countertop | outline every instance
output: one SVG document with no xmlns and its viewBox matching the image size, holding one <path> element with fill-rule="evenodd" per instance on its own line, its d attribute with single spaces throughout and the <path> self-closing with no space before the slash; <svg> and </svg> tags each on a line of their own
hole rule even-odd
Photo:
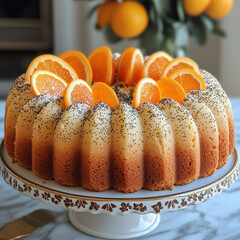
<svg viewBox="0 0 240 240">
<path fill-rule="evenodd" d="M 227 240 L 240 240 L 240 177 L 228 190 L 210 200 L 199 205 L 191 206 L 179 211 L 166 213 L 161 214 L 161 221 L 158 227 L 150 233 L 144 236 L 134 239 L 142 239 L 157 240 L 161 239 L 168 240 L 202 240 L 206 239 Z M 21 217 L 37 209 L 43 208 L 53 210 L 57 215 L 56 221 L 38 230 L 25 239 L 44 240 L 79 239 L 84 240 L 98 239 L 82 233 L 75 229 L 70 223 L 68 219 L 67 210 L 59 207 L 52 207 L 44 204 L 38 200 L 34 200 L 21 194 L 13 189 L 3 181 L 0 175 L 0 228 L 6 224 L 6 223 Z M 236 132 L 236 148 L 240 154 L 240 98 L 231 99 L 233 108 Z M 4 110 L 5 102 L 0 100 L 0 140 L 2 141 L 4 134 Z"/>
</svg>

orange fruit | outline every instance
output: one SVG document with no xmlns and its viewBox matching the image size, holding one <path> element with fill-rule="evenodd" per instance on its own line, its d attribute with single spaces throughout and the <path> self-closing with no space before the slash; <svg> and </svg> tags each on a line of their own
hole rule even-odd
<svg viewBox="0 0 240 240">
<path fill-rule="evenodd" d="M 183 0 L 183 3 L 184 9 L 187 14 L 191 16 L 197 16 L 201 14 L 208 6 L 210 4 L 211 0 Z"/>
<path fill-rule="evenodd" d="M 140 50 L 133 47 L 129 47 L 131 48 L 128 48 L 123 52 L 119 58 L 118 63 L 118 75 L 119 79 L 125 82 L 129 85 L 133 85 L 137 83 L 141 78 L 141 73 L 144 63 L 144 59 Z"/>
<path fill-rule="evenodd" d="M 211 0 L 210 4 L 209 5 L 205 11 L 206 15 L 214 19 L 218 19 L 226 16 L 231 10 L 233 6 L 234 2 L 233 0 Z"/>
<path fill-rule="evenodd" d="M 92 94 L 92 90 L 90 86 L 83 80 L 79 79 L 73 81 L 68 85 L 64 94 L 63 101 L 64 105 L 66 108 L 74 103 L 84 102 L 86 104 L 90 106 L 94 106 L 94 102 Z"/>
<path fill-rule="evenodd" d="M 160 51 L 156 52 L 149 57 L 145 63 L 141 74 L 142 78 L 147 77 L 149 77 L 155 80 L 155 81 L 159 80 L 162 74 L 163 70 L 168 63 L 173 59 L 170 55 L 164 52 Z"/>
<path fill-rule="evenodd" d="M 63 96 L 68 83 L 57 75 L 49 71 L 45 70 L 37 70 L 32 74 L 31 81 L 31 85 L 34 95 L 49 94 L 53 95 L 57 97 Z"/>
<path fill-rule="evenodd" d="M 121 3 L 120 3 L 115 10 L 111 20 L 111 27 L 114 33 L 118 36 L 124 38 L 133 38 L 138 36 L 142 33 L 144 32 L 148 25 L 149 21 L 149 19 L 147 11 L 143 5 L 142 4 L 135 1 L 125 1 Z"/>
<path fill-rule="evenodd" d="M 191 69 L 180 69 L 178 70 L 177 70 L 170 75 L 170 78 L 175 80 L 182 86 L 186 93 L 188 93 L 192 90 L 201 90 L 206 91 L 206 86 L 204 81 L 200 74 Z"/>
<path fill-rule="evenodd" d="M 94 103 L 101 102 L 103 102 L 110 106 L 113 110 L 114 109 L 119 105 L 119 101 L 117 96 L 113 89 L 108 85 L 105 83 L 101 82 L 97 82 L 92 86 L 92 90 L 93 94 Z"/>
<path fill-rule="evenodd" d="M 78 51 L 75 51 L 71 50 L 65 52 L 58 56 L 61 58 L 72 66 L 73 69 L 75 70 L 77 74 L 79 79 L 82 79 L 85 80 L 90 86 L 92 82 L 92 70 L 89 62 L 86 56 L 82 53 Z"/>
<path fill-rule="evenodd" d="M 109 47 L 103 46 L 92 51 L 88 58 L 92 69 L 93 75 L 93 80 L 96 82 L 104 82 L 109 85 L 113 84 L 115 75 L 116 68 L 116 64 L 111 51 Z"/>
<path fill-rule="evenodd" d="M 181 85 L 175 80 L 168 78 L 161 78 L 161 79 L 157 81 L 157 83 L 159 87 L 161 94 L 161 99 L 166 98 L 170 98 L 182 104 L 184 99 L 186 98 L 186 93 Z"/>
<path fill-rule="evenodd" d="M 143 78 L 143 79 L 139 81 L 135 87 L 135 89 L 133 95 L 133 99 L 132 106 L 133 108 L 137 108 L 141 106 L 144 102 L 149 102 L 155 104 L 156 104 L 160 101 L 161 97 L 160 91 L 156 81 L 150 78 Z"/>
<path fill-rule="evenodd" d="M 25 82 L 29 82 L 30 84 L 31 77 L 34 72 L 38 70 L 46 70 L 50 71 L 54 73 L 64 80 L 69 83 L 73 80 L 78 78 L 78 76 L 75 70 L 66 62 L 62 59 L 56 56 L 49 54 L 45 54 L 37 57 L 31 62 L 26 72 L 25 77 Z"/>
<path fill-rule="evenodd" d="M 199 73 L 200 75 L 200 72 L 197 64 L 192 60 L 188 58 L 184 57 L 180 57 L 176 58 L 167 64 L 163 71 L 163 72 L 161 77 L 165 77 L 164 78 L 168 77 L 175 71 L 179 69 L 186 68 L 192 69 Z"/>
<path fill-rule="evenodd" d="M 118 5 L 119 4 L 115 1 L 109 1 L 105 2 L 98 7 L 97 16 L 97 23 L 100 28 L 102 28 L 109 24 L 110 24 L 113 14 L 113 13 Z"/>
</svg>

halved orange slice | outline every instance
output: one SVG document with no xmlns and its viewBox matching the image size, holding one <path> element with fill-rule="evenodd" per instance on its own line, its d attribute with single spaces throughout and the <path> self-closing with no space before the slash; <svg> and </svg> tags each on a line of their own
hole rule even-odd
<svg viewBox="0 0 240 240">
<path fill-rule="evenodd" d="M 49 71 L 45 70 L 37 70 L 32 74 L 31 81 L 31 85 L 34 95 L 49 94 L 53 95 L 57 97 L 63 96 L 68 83 L 61 78 L 57 75 Z"/>
<path fill-rule="evenodd" d="M 87 58 L 84 54 L 79 51 L 69 50 L 71 51 L 67 51 L 59 55 L 59 57 L 71 65 L 74 70 L 75 70 L 77 74 L 79 79 L 82 79 L 85 80 L 90 86 L 92 82 L 92 71 L 91 66 Z"/>
<path fill-rule="evenodd" d="M 109 85 L 113 84 L 115 75 L 116 65 L 111 51 L 110 48 L 106 47 L 107 46 L 102 46 L 92 51 L 88 58 L 92 69 L 93 75 L 93 80 L 96 82 L 104 82 Z"/>
<path fill-rule="evenodd" d="M 119 105 L 119 101 L 117 96 L 115 92 L 110 86 L 105 83 L 101 82 L 96 82 L 92 87 L 93 96 L 94 102 L 95 103 L 99 102 L 103 102 L 110 106 L 113 110 L 114 109 Z"/>
<path fill-rule="evenodd" d="M 155 80 L 156 81 L 160 79 L 163 71 L 166 65 L 173 59 L 170 55 L 165 52 L 161 51 L 159 51 L 154 53 L 147 59 L 147 60 L 144 64 L 144 66 L 141 74 L 142 78 L 149 77 Z"/>
<path fill-rule="evenodd" d="M 86 81 L 79 79 L 73 81 L 68 85 L 64 94 L 63 103 L 66 108 L 74 103 L 77 103 L 82 102 L 90 106 L 94 106 L 94 102 L 92 94 L 92 90 L 90 86 L 86 83 Z"/>
<path fill-rule="evenodd" d="M 56 56 L 49 54 L 45 54 L 37 57 L 31 62 L 26 72 L 25 78 L 25 82 L 29 82 L 30 84 L 31 77 L 34 72 L 38 70 L 47 70 L 54 73 L 64 80 L 69 83 L 73 80 L 78 78 L 78 76 L 74 69 L 66 62 L 62 59 Z"/>
<path fill-rule="evenodd" d="M 133 85 L 140 81 L 141 77 L 141 73 L 144 63 L 144 59 L 140 50 L 133 47 L 130 47 L 125 50 L 121 55 L 118 61 L 118 73 L 119 79 L 129 85 Z"/>
<path fill-rule="evenodd" d="M 161 99 L 166 98 L 170 98 L 182 104 L 184 99 L 186 98 L 186 93 L 181 85 L 175 80 L 168 78 L 161 78 L 157 83 L 159 87 L 161 94 Z"/>
<path fill-rule="evenodd" d="M 145 102 L 149 102 L 155 104 L 157 104 L 160 100 L 161 99 L 161 95 L 160 90 L 156 81 L 150 78 L 143 78 L 143 79 L 139 81 L 135 87 L 134 93 L 133 94 L 133 98 L 132 107 L 135 108 L 141 107 L 141 105 Z"/>
<path fill-rule="evenodd" d="M 206 86 L 204 81 L 200 74 L 199 74 L 193 70 L 189 69 L 181 69 L 177 70 L 170 75 L 170 79 L 171 78 L 175 80 L 182 86 L 186 93 L 188 93 L 192 90 L 201 90 L 206 91 Z"/>
<path fill-rule="evenodd" d="M 167 64 L 164 69 L 161 77 L 170 77 L 171 74 L 175 71 L 179 69 L 185 68 L 192 69 L 198 73 L 200 74 L 200 72 L 198 66 L 192 59 L 184 57 L 179 57 L 177 58 L 176 58 Z"/>
</svg>

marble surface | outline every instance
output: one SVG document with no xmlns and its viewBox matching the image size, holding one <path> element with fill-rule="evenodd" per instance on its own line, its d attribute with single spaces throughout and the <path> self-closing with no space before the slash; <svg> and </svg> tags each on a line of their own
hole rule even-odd
<svg viewBox="0 0 240 240">
<path fill-rule="evenodd" d="M 168 240 L 182 239 L 187 240 L 203 240 L 207 239 L 220 240 L 236 240 L 240 239 L 240 178 L 229 189 L 218 196 L 206 202 L 196 206 L 190 206 L 185 209 L 179 211 L 166 213 L 161 214 L 161 221 L 158 227 L 150 233 L 144 236 L 134 239 L 140 239 L 157 240 L 161 239 Z M 51 207 L 21 194 L 13 189 L 3 181 L 0 175 L 0 228 L 8 222 L 21 217 L 37 209 L 43 208 L 52 210 L 57 214 L 57 218 L 53 223 L 49 224 L 43 228 L 38 230 L 25 239 L 32 240 L 70 239 L 74 240 L 76 239 L 87 240 L 98 239 L 82 233 L 77 230 L 70 224 L 66 210 L 59 207 Z M 236 146 L 240 154 L 240 98 L 231 99 L 233 107 L 236 132 Z M 5 102 L 0 100 L 0 140 L 2 141 L 4 133 L 4 110 Z"/>
</svg>

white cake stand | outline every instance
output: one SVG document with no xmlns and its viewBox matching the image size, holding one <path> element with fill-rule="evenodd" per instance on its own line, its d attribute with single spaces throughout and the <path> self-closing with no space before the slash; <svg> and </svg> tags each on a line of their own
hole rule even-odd
<svg viewBox="0 0 240 240">
<path fill-rule="evenodd" d="M 15 189 L 32 198 L 40 200 L 45 203 L 54 206 L 61 206 L 69 210 L 69 218 L 71 223 L 78 229 L 83 232 L 100 238 L 117 239 L 123 239 L 141 236 L 150 232 L 157 227 L 160 221 L 160 213 L 182 209 L 190 205 L 199 204 L 211 198 L 229 188 L 236 180 L 240 173 L 240 165 L 236 150 L 229 158 L 228 163 L 222 168 L 217 170 L 213 176 L 199 179 L 190 184 L 183 186 L 175 186 L 174 191 L 154 191 L 142 190 L 132 194 L 119 193 L 114 190 L 110 190 L 103 192 L 93 192 L 85 190 L 80 187 L 65 187 L 60 185 L 53 181 L 46 181 L 36 176 L 30 171 L 20 167 L 11 160 L 2 144 L 1 148 L 0 171 L 5 181 Z"/>
</svg>

